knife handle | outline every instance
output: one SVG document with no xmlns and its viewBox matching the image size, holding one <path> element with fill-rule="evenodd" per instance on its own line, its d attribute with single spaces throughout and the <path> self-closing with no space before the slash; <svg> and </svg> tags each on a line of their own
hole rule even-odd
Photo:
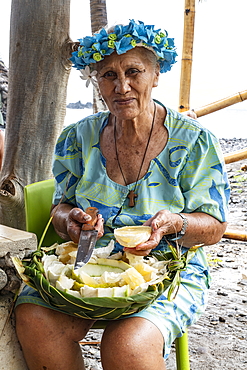
<svg viewBox="0 0 247 370">
<path fill-rule="evenodd" d="M 96 224 L 98 216 L 99 210 L 95 207 L 88 207 L 85 211 L 86 213 L 90 215 L 92 219 L 86 223 L 82 225 L 82 230 L 94 230 L 94 225 Z"/>
</svg>

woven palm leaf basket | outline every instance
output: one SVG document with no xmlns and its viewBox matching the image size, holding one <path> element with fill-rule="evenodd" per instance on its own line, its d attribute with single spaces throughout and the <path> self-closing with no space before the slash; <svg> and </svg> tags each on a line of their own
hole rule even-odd
<svg viewBox="0 0 247 370">
<path fill-rule="evenodd" d="M 121 297 L 82 297 L 75 296 L 52 285 L 48 280 L 44 270 L 44 255 L 51 255 L 55 254 L 55 248 L 49 247 L 45 252 L 39 245 L 38 248 L 32 255 L 29 261 L 22 261 L 15 257 L 12 259 L 17 270 L 22 280 L 28 285 L 38 291 L 44 300 L 46 302 L 55 308 L 62 310 L 68 314 L 86 319 L 99 320 L 112 320 L 127 316 L 140 311 L 146 308 L 166 290 L 168 289 L 168 300 L 172 299 L 179 288 L 180 280 L 180 272 L 185 269 L 189 260 L 194 256 L 194 248 L 189 249 L 185 254 L 181 255 L 181 249 L 177 245 L 176 247 L 170 246 L 170 251 L 164 252 L 159 251 L 153 252 L 150 256 L 158 261 L 166 261 L 166 273 L 164 277 L 157 282 L 148 286 L 147 290 L 137 294 Z"/>
</svg>

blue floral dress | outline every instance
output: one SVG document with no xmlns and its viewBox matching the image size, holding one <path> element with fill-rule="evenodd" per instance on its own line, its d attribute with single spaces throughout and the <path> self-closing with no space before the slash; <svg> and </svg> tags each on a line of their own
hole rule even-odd
<svg viewBox="0 0 247 370">
<path fill-rule="evenodd" d="M 167 114 L 164 124 L 168 131 L 168 141 L 163 151 L 151 161 L 148 173 L 135 184 L 124 186 L 114 182 L 108 177 L 106 169 L 106 161 L 101 151 L 100 144 L 100 134 L 108 122 L 109 112 L 103 112 L 90 116 L 75 124 L 70 125 L 64 129 L 57 142 L 54 155 L 53 171 L 57 184 L 52 203 L 57 204 L 64 193 L 64 201 L 83 209 L 90 206 L 97 207 L 105 220 L 105 235 L 97 241 L 96 247 L 106 246 L 113 237 L 114 228 L 130 225 L 141 225 L 161 209 L 167 209 L 172 212 L 203 212 L 211 215 L 222 222 L 226 221 L 229 196 L 229 186 L 219 143 L 215 136 L 196 121 L 171 109 L 166 108 Z M 165 291 L 151 306 L 137 314 L 132 315 L 146 318 L 155 324 L 163 334 L 165 343 L 164 356 L 168 356 L 172 343 L 177 336 L 181 336 L 189 326 L 195 322 L 205 310 L 210 282 L 210 275 L 204 248 L 199 248 L 186 269 L 181 275 L 182 283 L 175 299 L 169 303 Z M 127 196 L 130 190 L 135 190 L 138 195 L 135 207 L 131 208 L 128 205 L 129 200 Z M 38 298 L 38 292 L 32 293 L 29 289 L 29 300 L 38 299 L 37 304 L 48 305 Z M 169 248 L 163 239 L 157 249 L 164 250 Z M 25 291 L 19 302 L 28 301 Z M 116 242 L 115 251 L 123 250 L 121 246 Z"/>
</svg>

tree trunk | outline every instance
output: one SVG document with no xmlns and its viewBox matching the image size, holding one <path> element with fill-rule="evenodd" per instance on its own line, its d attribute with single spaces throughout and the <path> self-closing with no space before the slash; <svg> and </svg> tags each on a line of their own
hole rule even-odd
<svg viewBox="0 0 247 370">
<path fill-rule="evenodd" d="M 90 0 L 91 25 L 92 34 L 96 32 L 107 25 L 108 22 L 107 19 L 106 0 Z M 99 88 L 94 86 L 93 93 L 93 112 L 96 113 L 100 111 L 104 111 L 108 109 L 100 93 Z"/>
<path fill-rule="evenodd" d="M 107 15 L 106 4 L 106 0 L 90 0 L 90 4 L 91 22 L 91 27 L 92 33 L 95 33 L 96 32 L 107 25 Z"/>
<path fill-rule="evenodd" d="M 70 0 L 52 0 L 48 2 L 35 0 L 12 0 L 10 36 L 9 90 L 8 97 L 7 120 L 5 140 L 5 151 L 0 183 L 0 223 L 9 226 L 25 230 L 23 187 L 30 183 L 51 178 L 52 174 L 51 168 L 53 151 L 56 140 L 63 127 L 66 108 L 66 92 L 71 63 L 68 59 L 71 51 L 71 44 L 69 36 Z"/>
</svg>

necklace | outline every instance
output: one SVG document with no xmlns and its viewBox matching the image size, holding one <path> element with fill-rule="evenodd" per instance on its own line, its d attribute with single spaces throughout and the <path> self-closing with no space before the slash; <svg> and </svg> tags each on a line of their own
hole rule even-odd
<svg viewBox="0 0 247 370">
<path fill-rule="evenodd" d="M 137 184 L 144 162 L 149 145 L 153 130 L 155 119 L 156 109 L 156 105 L 154 102 L 154 112 L 153 117 L 152 124 L 149 135 L 145 150 L 143 156 L 140 168 L 135 182 L 134 189 L 135 190 L 130 190 L 127 197 L 129 198 L 129 207 L 134 207 L 135 205 L 135 198 L 139 197 L 138 196 L 135 191 L 136 191 Z M 125 186 L 127 186 L 127 182 L 124 175 L 123 171 L 121 167 L 118 155 L 117 145 L 116 134 L 116 118 L 115 116 L 114 125 L 114 137 L 115 145 L 116 157 L 121 174 L 125 183 Z"/>
</svg>

